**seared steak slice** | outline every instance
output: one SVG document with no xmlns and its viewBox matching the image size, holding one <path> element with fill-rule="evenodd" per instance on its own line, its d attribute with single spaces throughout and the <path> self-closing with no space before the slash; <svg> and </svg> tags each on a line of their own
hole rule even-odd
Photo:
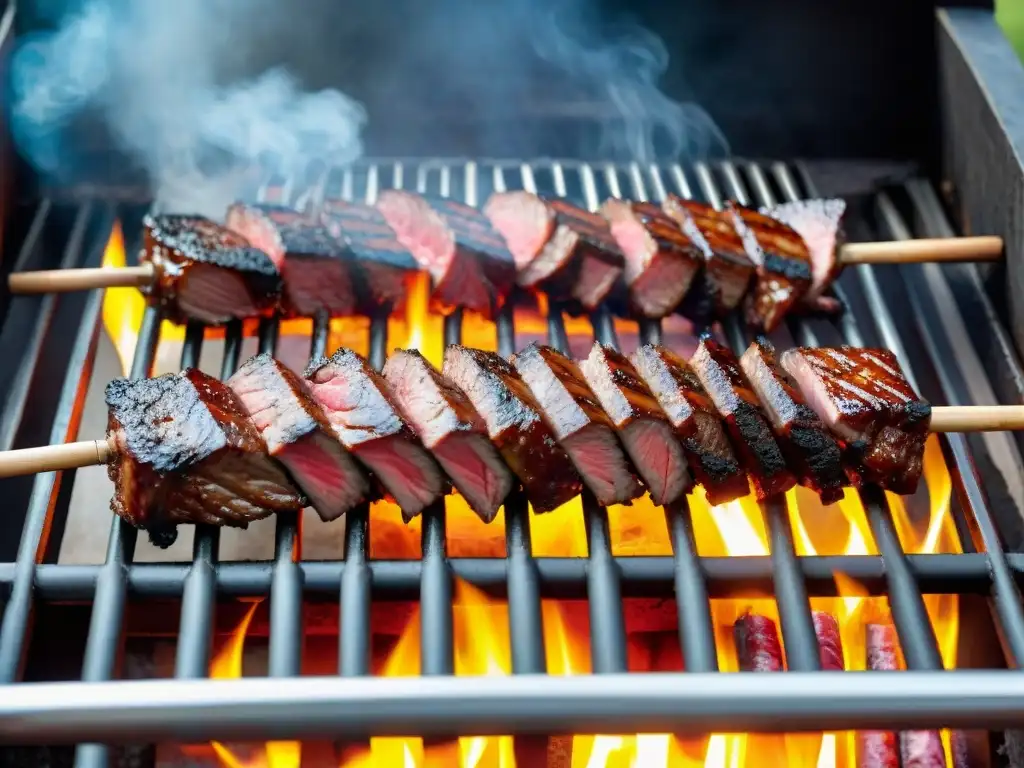
<svg viewBox="0 0 1024 768">
<path fill-rule="evenodd" d="M 799 348 L 785 351 L 781 358 L 782 366 L 798 385 L 808 404 L 840 440 L 848 462 L 847 469 L 857 475 L 862 482 L 875 483 L 896 493 L 909 494 L 915 492 L 923 467 L 924 444 L 929 431 L 931 407 L 915 393 L 907 381 L 895 356 L 889 350 L 843 346 L 836 348 Z"/>
<path fill-rule="evenodd" d="M 808 405 L 795 384 L 777 362 L 774 349 L 765 341 L 752 343 L 741 358 L 740 363 L 771 424 L 790 467 L 796 474 L 800 483 L 816 491 L 826 505 L 843 498 L 843 487 L 846 483 L 840 447 L 820 419 Z"/>
<path fill-rule="evenodd" d="M 193 318 L 211 324 L 221 324 L 231 320 L 271 314 L 278 306 L 282 284 L 280 273 L 270 257 L 252 245 L 240 235 L 201 216 L 175 215 L 147 215 L 143 221 L 144 234 L 143 249 L 140 259 L 153 265 L 156 275 L 153 285 L 143 290 L 153 297 L 173 321 L 181 323 Z"/>
<path fill-rule="evenodd" d="M 265 443 L 235 394 L 223 383 L 193 368 L 180 373 L 139 380 L 115 379 L 106 386 L 105 399 L 109 410 L 107 436 L 115 451 L 107 472 L 115 487 L 111 510 L 134 526 L 164 533 L 179 523 L 205 523 L 245 528 L 249 522 L 278 512 L 299 510 L 307 503 L 278 464 L 269 457 Z"/>
<path fill-rule="evenodd" d="M 382 377 L 358 354 L 342 347 L 329 358 L 320 358 L 311 362 L 305 373 L 314 398 L 321 405 L 336 436 L 375 477 L 401 508 L 405 519 L 410 520 L 439 498 L 445 490 L 445 479 L 440 470 L 401 415 Z"/>
<path fill-rule="evenodd" d="M 228 208 L 226 227 L 240 234 L 270 257 L 281 274 L 284 282 L 282 305 L 285 315 L 308 317 L 324 311 L 331 317 L 347 316 L 355 311 L 355 298 L 348 265 L 340 255 L 340 248 L 325 228 L 298 211 L 285 206 L 265 204 L 251 205 L 237 203 Z"/>
<path fill-rule="evenodd" d="M 631 356 L 631 361 L 669 419 L 681 440 L 690 470 L 696 482 L 704 487 L 709 503 L 713 506 L 732 501 L 748 494 L 750 487 L 746 472 L 737 459 L 721 423 L 721 418 L 696 374 L 683 359 L 665 347 L 645 344 Z"/>
<path fill-rule="evenodd" d="M 433 454 L 471 508 L 486 522 L 491 522 L 512 488 L 513 478 L 490 441 L 486 426 L 467 396 L 456 387 L 416 350 L 398 350 L 388 360 L 382 372 L 404 416 L 415 428 L 424 444 Z"/>
<path fill-rule="evenodd" d="M 321 518 L 326 521 L 336 519 L 367 498 L 370 488 L 366 476 L 334 435 L 322 409 L 312 397 L 305 382 L 279 361 L 264 352 L 248 359 L 227 382 L 240 401 L 264 440 L 271 455 L 285 466 Z"/>
<path fill-rule="evenodd" d="M 793 228 L 769 216 L 731 202 L 729 206 L 735 225 L 743 240 L 748 255 L 758 268 L 754 289 L 747 298 L 746 312 L 748 323 L 767 332 L 774 330 L 793 306 L 806 294 L 811 284 L 811 257 L 803 240 Z"/>
<path fill-rule="evenodd" d="M 571 500 L 581 492 L 582 483 L 567 454 L 559 445 L 541 414 L 541 408 L 514 368 L 497 354 L 452 344 L 446 350 L 443 372 L 469 399 L 486 424 L 489 436 L 509 467 L 520 480 L 535 511 L 539 513 L 552 511 Z"/>
<path fill-rule="evenodd" d="M 516 263 L 518 285 L 526 288 L 543 290 L 551 298 L 559 301 L 576 302 L 589 311 L 596 308 L 611 290 L 623 269 L 623 257 L 612 237 L 605 222 L 595 215 L 559 200 L 547 201 L 529 192 L 515 191 L 492 194 L 484 209 L 493 226 L 505 239 Z"/>
<path fill-rule="evenodd" d="M 757 399 L 734 354 L 728 348 L 709 337 L 704 337 L 690 363 L 725 422 L 734 446 L 752 479 L 759 501 L 790 490 L 796 483 L 796 479 L 787 467 L 784 456 Z"/>
<path fill-rule="evenodd" d="M 683 314 L 698 322 L 706 322 L 723 316 L 737 307 L 744 296 L 755 272 L 755 266 L 746 254 L 743 243 L 729 215 L 706 204 L 669 194 L 663 203 L 663 208 L 697 247 L 702 257 L 703 269 L 693 283 L 680 308 Z"/>
<path fill-rule="evenodd" d="M 580 368 L 587 382 L 618 432 L 634 465 L 642 477 L 655 504 L 664 506 L 677 500 L 690 488 L 691 482 L 682 446 L 676 437 L 669 421 L 652 393 L 627 358 L 610 348 L 595 342 L 588 358 L 581 362 Z"/>
<path fill-rule="evenodd" d="M 804 303 L 816 308 L 821 306 L 822 295 L 837 278 L 842 266 L 838 259 L 839 249 L 844 238 L 841 223 L 847 205 L 843 199 L 812 199 L 784 203 L 768 208 L 762 208 L 761 212 L 789 226 L 803 238 L 809 252 L 811 263 L 811 285 L 803 299 Z"/>
<path fill-rule="evenodd" d="M 407 248 L 402 245 L 382 214 L 374 207 L 331 198 L 323 203 L 320 216 L 322 223 L 341 246 L 352 270 L 354 287 L 361 312 L 368 314 L 380 307 L 397 307 L 401 305 L 406 294 L 409 275 L 418 269 L 418 264 Z"/>
<path fill-rule="evenodd" d="M 612 422 L 602 409 L 575 362 L 550 347 L 532 344 L 512 358 L 513 364 L 539 404 L 548 424 L 576 467 L 585 483 L 600 504 L 606 505 L 627 503 L 643 493 L 643 489 L 633 472 L 616 436 Z"/>
<path fill-rule="evenodd" d="M 699 271 L 702 262 L 700 253 L 693 241 L 683 233 L 678 224 L 654 204 L 608 199 L 600 210 L 610 223 L 611 231 L 626 258 L 623 279 L 628 288 L 630 305 L 642 316 L 650 318 L 661 318 L 674 311 L 681 302 Z"/>
</svg>

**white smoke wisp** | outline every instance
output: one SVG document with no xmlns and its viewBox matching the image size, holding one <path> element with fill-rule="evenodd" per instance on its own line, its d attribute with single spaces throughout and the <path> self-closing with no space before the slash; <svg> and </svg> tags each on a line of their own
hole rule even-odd
<svg viewBox="0 0 1024 768">
<path fill-rule="evenodd" d="M 217 81 L 218 71 L 235 56 L 244 55 L 246 31 L 257 17 L 286 20 L 287 6 L 274 0 L 176 0 L 169 2 L 132 2 L 128 0 L 68 0 L 69 11 L 56 31 L 30 37 L 18 46 L 12 64 L 13 93 L 12 130 L 18 145 L 38 169 L 60 178 L 65 129 L 83 112 L 97 112 L 118 144 L 149 173 L 157 201 L 167 210 L 189 210 L 220 217 L 253 167 L 269 161 L 282 173 L 300 173 L 315 159 L 344 165 L 362 154 L 361 133 L 367 118 L 361 105 L 335 89 L 306 94 L 284 69 L 271 69 L 250 80 L 224 85 Z"/>
</svg>

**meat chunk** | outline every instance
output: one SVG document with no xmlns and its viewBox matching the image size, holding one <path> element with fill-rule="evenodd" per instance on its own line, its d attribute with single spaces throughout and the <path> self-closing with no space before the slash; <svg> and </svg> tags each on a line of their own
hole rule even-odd
<svg viewBox="0 0 1024 768">
<path fill-rule="evenodd" d="M 377 206 L 403 245 L 407 247 L 419 264 L 433 278 L 433 303 L 443 312 L 463 307 L 490 314 L 502 305 L 515 284 L 515 268 L 513 259 L 505 243 L 480 211 L 448 199 L 427 197 L 399 190 L 387 190 L 381 193 Z"/>
<path fill-rule="evenodd" d="M 286 316 L 310 317 L 324 311 L 330 318 L 351 315 L 355 309 L 355 297 L 348 264 L 340 255 L 340 248 L 325 228 L 302 213 L 285 206 L 265 204 L 251 205 L 236 203 L 229 208 L 226 220 L 227 227 L 243 236 L 254 246 L 264 251 L 274 262 L 284 281 L 282 307 Z"/>
<path fill-rule="evenodd" d="M 690 487 L 691 482 L 682 445 L 677 439 L 668 418 L 661 409 L 657 401 L 628 359 L 611 348 L 595 343 L 589 356 L 580 366 L 584 377 L 618 432 L 629 455 L 644 481 L 655 504 L 664 505 L 678 500 Z"/>
<path fill-rule="evenodd" d="M 847 468 L 860 482 L 875 483 L 895 493 L 909 494 L 914 492 L 922 472 L 924 447 L 929 430 L 931 407 L 915 393 L 907 381 L 895 356 L 889 350 L 843 346 L 836 348 L 799 348 L 785 351 L 781 358 L 782 366 L 798 385 L 808 404 L 839 439 L 847 460 Z"/>
<path fill-rule="evenodd" d="M 663 208 L 697 247 L 702 257 L 703 268 L 680 307 L 682 313 L 697 322 L 706 322 L 723 316 L 737 307 L 745 294 L 755 271 L 755 266 L 746 254 L 743 242 L 728 214 L 718 211 L 706 204 L 669 194 L 663 204 Z"/>
<path fill-rule="evenodd" d="M 625 256 L 624 282 L 628 288 L 629 302 L 634 311 L 647 318 L 662 318 L 676 309 L 689 289 L 701 266 L 701 255 L 695 244 L 661 208 L 650 203 L 609 199 L 600 210 L 610 223 L 612 233 Z"/>
<path fill-rule="evenodd" d="M 829 504 L 843 498 L 843 487 L 846 483 L 840 447 L 820 419 L 808 405 L 796 385 L 777 362 L 774 348 L 766 341 L 752 343 L 741 358 L 741 366 L 771 424 L 788 463 L 800 482 L 818 493 L 823 503 Z"/>
<path fill-rule="evenodd" d="M 310 501 L 320 517 L 326 521 L 336 519 L 367 498 L 370 489 L 368 480 L 349 453 L 334 436 L 323 410 L 313 398 L 305 382 L 283 364 L 265 352 L 248 359 L 227 382 L 259 431 L 271 455 L 283 464 Z"/>
<path fill-rule="evenodd" d="M 204 217 L 184 215 L 148 215 L 143 219 L 144 237 L 141 261 L 153 264 L 156 276 L 153 285 L 145 289 L 173 321 L 181 323 L 194 319 L 211 324 L 221 324 L 231 320 L 270 314 L 278 307 L 282 285 L 281 276 L 272 259 L 264 252 L 254 247 L 240 235 Z"/>
<path fill-rule="evenodd" d="M 424 444 L 433 454 L 471 508 L 486 522 L 492 521 L 513 486 L 513 477 L 490 442 L 486 426 L 467 396 L 456 387 L 416 350 L 398 350 L 388 360 L 382 372 L 404 416 L 415 428 Z"/>
<path fill-rule="evenodd" d="M 600 504 L 606 505 L 627 503 L 643 493 L 643 489 L 633 472 L 616 436 L 612 422 L 602 409 L 575 362 L 550 347 L 533 344 L 513 357 L 513 364 L 536 399 L 548 424 L 576 467 L 585 483 Z"/>
<path fill-rule="evenodd" d="M 115 450 L 107 472 L 115 487 L 111 510 L 134 526 L 165 534 L 179 523 L 203 523 L 241 527 L 277 512 L 301 510 L 306 501 L 289 480 L 283 469 L 268 455 L 266 445 L 235 394 L 226 385 L 194 368 L 149 379 L 115 379 L 109 383 L 104 396 L 109 410 L 107 436 Z"/>
<path fill-rule="evenodd" d="M 807 247 L 798 233 L 786 224 L 752 209 L 730 203 L 729 208 L 748 255 L 757 267 L 757 276 L 754 288 L 747 297 L 746 312 L 748 323 L 766 332 L 774 330 L 793 306 L 806 294 L 811 284 L 811 260 Z"/>
<path fill-rule="evenodd" d="M 758 401 L 735 356 L 728 348 L 709 337 L 704 337 L 690 363 L 725 422 L 728 433 L 752 480 L 760 501 L 789 490 L 796 484 L 796 479 L 787 467 L 784 457 Z"/>
<path fill-rule="evenodd" d="M 842 266 L 838 258 L 839 248 L 844 238 L 841 223 L 847 205 L 843 199 L 813 199 L 785 203 L 762 209 L 763 213 L 789 226 L 802 237 L 807 247 L 811 262 L 811 285 L 803 299 L 804 303 L 818 307 L 823 293 L 836 279 Z"/>
<path fill-rule="evenodd" d="M 333 199 L 324 202 L 320 214 L 321 222 L 340 245 L 352 269 L 352 277 L 359 310 L 367 315 L 381 307 L 396 308 L 402 304 L 407 290 L 409 276 L 418 269 L 418 264 L 409 251 L 402 245 L 382 214 L 375 207 Z"/>
<path fill-rule="evenodd" d="M 751 491 L 745 470 L 738 461 L 722 426 L 719 414 L 696 374 L 682 358 L 664 347 L 653 345 L 639 347 L 631 357 L 631 361 L 669 419 L 682 443 L 691 473 L 695 481 L 704 487 L 708 501 L 713 506 L 729 502 L 746 495 Z"/>
<path fill-rule="evenodd" d="M 439 468 L 403 418 L 382 377 L 370 367 L 366 360 L 353 351 L 341 348 L 330 358 L 320 358 L 311 362 L 305 373 L 315 399 L 321 405 L 336 436 L 375 477 L 401 508 L 406 520 L 413 518 L 442 495 L 445 489 L 445 479 Z"/>
<path fill-rule="evenodd" d="M 559 444 L 541 414 L 541 408 L 515 369 L 497 354 L 452 344 L 446 350 L 443 372 L 469 399 L 486 424 L 489 436 L 509 467 L 520 480 L 535 511 L 539 513 L 552 511 L 571 500 L 582 491 L 582 483 L 567 454 Z"/>
</svg>

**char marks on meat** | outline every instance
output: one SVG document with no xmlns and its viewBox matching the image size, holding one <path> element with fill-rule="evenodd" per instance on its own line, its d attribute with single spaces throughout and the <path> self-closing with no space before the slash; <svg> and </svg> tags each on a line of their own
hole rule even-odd
<svg viewBox="0 0 1024 768">
<path fill-rule="evenodd" d="M 679 309 L 682 313 L 697 322 L 706 322 L 725 315 L 740 304 L 755 273 L 755 266 L 746 253 L 744 245 L 729 215 L 706 204 L 669 194 L 663 203 L 663 209 L 680 227 L 684 234 L 697 246 L 704 265 Z"/>
<path fill-rule="evenodd" d="M 520 480 L 535 511 L 539 513 L 552 511 L 577 496 L 582 488 L 582 483 L 567 454 L 559 444 L 543 416 L 539 405 L 515 369 L 498 354 L 452 344 L 446 350 L 443 372 L 469 399 L 486 424 L 490 438 L 508 465 Z"/>
<path fill-rule="evenodd" d="M 243 236 L 254 246 L 264 251 L 274 262 L 284 281 L 282 307 L 286 316 L 313 316 L 322 311 L 332 318 L 349 315 L 355 311 L 355 297 L 348 263 L 341 257 L 339 246 L 324 227 L 304 214 L 285 206 L 269 204 L 250 205 L 237 203 L 229 208 L 226 220 L 227 227 Z"/>
<path fill-rule="evenodd" d="M 433 454 L 471 508 L 486 522 L 492 521 L 513 486 L 513 477 L 490 441 L 486 425 L 467 396 L 415 350 L 398 350 L 388 360 L 382 372 L 404 416 L 415 428 L 424 444 Z"/>
<path fill-rule="evenodd" d="M 691 485 L 686 460 L 681 443 L 676 438 L 672 426 L 653 395 L 629 360 L 611 348 L 595 343 L 590 354 L 580 367 L 587 382 L 618 432 L 629 455 L 644 481 L 655 504 L 662 505 L 669 504 L 681 498 Z"/>
<path fill-rule="evenodd" d="M 401 508 L 406 519 L 411 519 L 440 497 L 445 490 L 445 479 L 439 468 L 402 416 L 383 378 L 371 368 L 365 359 L 353 351 L 341 348 L 330 358 L 320 358 L 310 363 L 305 373 L 315 399 L 321 405 L 336 436 L 370 471 Z"/>
<path fill-rule="evenodd" d="M 837 277 L 842 266 L 838 258 L 839 249 L 844 239 L 841 223 L 847 205 L 843 199 L 813 199 L 785 203 L 762 209 L 763 213 L 789 226 L 803 238 L 811 258 L 811 286 L 804 298 L 804 302 L 816 307 L 820 306 L 823 293 Z"/>
<path fill-rule="evenodd" d="M 754 288 L 747 297 L 746 313 L 749 324 L 766 332 L 774 330 L 792 307 L 806 294 L 811 284 L 811 258 L 806 245 L 798 233 L 786 224 L 762 213 L 730 202 L 729 208 L 748 255 L 757 267 L 757 275 Z"/>
<path fill-rule="evenodd" d="M 753 342 L 742 356 L 740 362 L 744 372 L 768 417 L 785 457 L 801 483 L 817 492 L 826 505 L 843 498 L 843 487 L 846 483 L 841 449 L 821 420 L 809 406 L 795 384 L 778 363 L 774 348 L 766 341 Z"/>
<path fill-rule="evenodd" d="M 855 474 L 860 482 L 873 483 L 899 494 L 914 493 L 923 469 L 924 444 L 929 432 L 931 406 L 916 394 L 905 377 L 895 356 L 889 350 L 843 346 L 836 348 L 799 348 L 785 351 L 781 358 L 782 366 L 799 386 L 808 404 L 840 440 L 846 454 L 847 471 Z"/>
<path fill-rule="evenodd" d="M 308 498 L 320 517 L 326 521 L 338 518 L 367 497 L 370 489 L 367 477 L 334 435 L 321 407 L 313 398 L 305 382 L 283 364 L 266 353 L 261 353 L 246 361 L 227 382 L 259 431 L 271 455 L 283 464 Z"/>
<path fill-rule="evenodd" d="M 651 203 L 608 199 L 600 210 L 610 224 L 611 231 L 625 257 L 623 280 L 628 291 L 630 305 L 636 313 L 649 318 L 662 318 L 676 309 L 689 289 L 701 266 L 702 260 L 697 246 L 662 209 Z"/>
<path fill-rule="evenodd" d="M 526 191 L 493 193 L 483 210 L 494 227 L 504 238 L 515 260 L 518 284 L 525 288 L 544 291 L 551 299 L 578 304 L 588 311 L 596 308 L 611 290 L 623 269 L 623 256 L 611 235 L 607 223 L 597 216 L 561 200 L 546 200 Z"/>
<path fill-rule="evenodd" d="M 759 499 L 763 500 L 789 490 L 796 484 L 796 479 L 787 467 L 784 456 L 774 436 L 764 413 L 736 357 L 728 348 L 709 337 L 704 337 L 691 361 L 691 365 L 720 413 L 724 417 L 727 430 L 737 451 L 751 478 Z"/>
<path fill-rule="evenodd" d="M 340 246 L 343 254 L 348 260 L 359 310 L 366 315 L 381 307 L 397 308 L 402 304 L 407 290 L 409 276 L 418 269 L 418 264 L 406 247 L 402 245 L 380 211 L 371 206 L 329 198 L 321 207 L 320 219 L 327 230 Z"/>
<path fill-rule="evenodd" d="M 221 324 L 231 320 L 270 314 L 278 307 L 282 285 L 281 276 L 271 257 L 252 245 L 240 235 L 204 217 L 188 215 L 148 215 L 143 219 L 144 239 L 141 260 L 152 264 L 155 270 L 154 283 L 145 289 L 173 321 L 183 323 L 191 318 L 210 324 Z"/>
<path fill-rule="evenodd" d="M 635 368 L 656 398 L 675 429 L 682 443 L 693 479 L 703 487 L 709 503 L 713 506 L 732 501 L 748 494 L 750 487 L 746 472 L 737 459 L 723 428 L 718 412 L 699 379 L 687 362 L 667 348 L 655 345 L 646 345 L 639 348 L 630 358 Z"/>
<path fill-rule="evenodd" d="M 533 344 L 513 357 L 513 364 L 539 404 L 543 414 L 558 441 L 568 454 L 587 486 L 601 505 L 627 503 L 643 493 L 643 489 L 633 472 L 616 436 L 612 422 L 602 409 L 575 362 L 551 347 Z"/>
<path fill-rule="evenodd" d="M 107 437 L 115 450 L 107 472 L 115 487 L 111 510 L 134 526 L 164 533 L 179 523 L 203 523 L 241 527 L 277 512 L 300 510 L 306 503 L 280 466 L 268 455 L 266 445 L 235 394 L 223 383 L 193 368 L 183 372 L 147 379 L 115 379 L 107 385 L 105 396 L 109 411 Z"/>
</svg>

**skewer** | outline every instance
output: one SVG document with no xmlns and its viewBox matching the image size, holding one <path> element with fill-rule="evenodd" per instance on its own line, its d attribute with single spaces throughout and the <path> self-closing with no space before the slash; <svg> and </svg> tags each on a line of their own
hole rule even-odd
<svg viewBox="0 0 1024 768">
<path fill-rule="evenodd" d="M 1003 257 L 1004 245 L 1002 238 L 994 236 L 969 236 L 944 238 L 848 243 L 840 247 L 837 254 L 839 263 L 843 265 L 870 264 L 904 264 L 938 262 L 981 262 L 998 261 Z"/>
<path fill-rule="evenodd" d="M 115 287 L 146 287 L 152 283 L 155 275 L 152 265 L 147 263 L 139 266 L 127 267 L 107 267 L 61 270 L 51 270 L 31 271 L 9 274 L 8 286 L 11 294 L 31 294 L 57 292 L 57 293 Z"/>
</svg>

